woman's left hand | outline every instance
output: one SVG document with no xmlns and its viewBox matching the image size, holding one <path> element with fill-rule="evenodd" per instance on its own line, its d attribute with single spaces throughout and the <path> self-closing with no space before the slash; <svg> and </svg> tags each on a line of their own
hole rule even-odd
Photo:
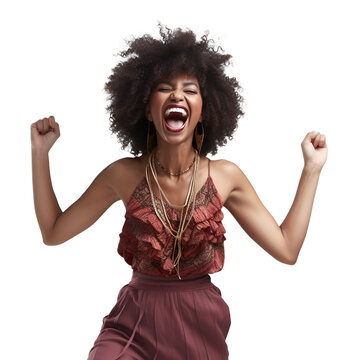
<svg viewBox="0 0 360 360">
<path fill-rule="evenodd" d="M 313 166 L 321 170 L 326 161 L 328 152 L 325 135 L 315 131 L 312 131 L 307 134 L 301 144 L 305 165 L 303 166 Z"/>
</svg>

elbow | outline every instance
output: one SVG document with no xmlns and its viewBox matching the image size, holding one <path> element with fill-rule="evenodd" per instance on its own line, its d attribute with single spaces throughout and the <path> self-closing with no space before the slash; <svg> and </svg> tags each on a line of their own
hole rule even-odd
<svg viewBox="0 0 360 360">
<path fill-rule="evenodd" d="M 278 261 L 284 264 L 289 265 L 295 265 L 297 261 L 297 259 L 296 258 L 284 257 L 280 257 L 282 258 L 277 258 Z"/>
<path fill-rule="evenodd" d="M 60 235 L 59 232 L 55 231 L 53 226 L 53 228 L 45 233 L 42 234 L 43 239 L 43 243 L 48 246 L 52 246 L 59 245 L 66 241 L 67 240 L 63 240 L 62 237 L 58 236 Z"/>
<path fill-rule="evenodd" d="M 64 242 L 62 241 L 57 240 L 53 237 L 44 237 L 43 235 L 43 243 L 48 246 L 55 246 L 60 244 Z"/>
<path fill-rule="evenodd" d="M 275 258 L 280 262 L 289 265 L 295 265 L 297 261 L 298 255 L 299 254 L 295 254 L 287 249 L 283 249 L 282 252 Z"/>
<path fill-rule="evenodd" d="M 280 255 L 276 255 L 278 256 L 273 255 L 274 258 L 281 263 L 289 265 L 295 265 L 296 261 L 297 261 L 297 257 L 292 256 L 287 253 L 283 253 Z"/>
<path fill-rule="evenodd" d="M 48 233 L 44 233 L 42 230 L 42 237 L 43 243 L 48 246 L 49 246 L 53 245 L 53 241 L 52 243 L 51 238 Z"/>
<path fill-rule="evenodd" d="M 58 245 L 64 242 L 59 236 L 60 235 L 55 226 L 57 221 L 59 217 L 62 213 L 61 213 L 57 215 L 54 223 L 52 227 L 49 228 L 42 232 L 43 243 L 48 246 L 53 246 Z"/>
<path fill-rule="evenodd" d="M 43 243 L 48 246 L 52 246 L 59 245 L 51 240 L 52 239 L 47 238 L 43 238 Z"/>
<path fill-rule="evenodd" d="M 291 246 L 291 244 L 285 234 L 284 230 L 280 227 L 283 237 L 284 244 L 283 249 L 283 260 L 282 262 L 288 265 L 294 265 L 296 264 L 299 253 Z"/>
<path fill-rule="evenodd" d="M 283 262 L 288 265 L 295 265 L 297 261 L 298 256 L 290 256 L 286 257 L 286 260 L 284 261 Z"/>
<path fill-rule="evenodd" d="M 285 263 L 288 265 L 295 265 L 297 261 L 297 259 L 292 259 L 287 262 Z"/>
</svg>

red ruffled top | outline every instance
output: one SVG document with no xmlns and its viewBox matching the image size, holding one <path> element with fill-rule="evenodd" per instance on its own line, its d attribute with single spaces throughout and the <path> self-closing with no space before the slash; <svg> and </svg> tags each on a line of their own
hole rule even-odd
<svg viewBox="0 0 360 360">
<path fill-rule="evenodd" d="M 177 273 L 171 258 L 175 240 L 170 231 L 161 223 L 154 210 L 150 192 L 145 176 L 129 199 L 125 217 L 125 222 L 120 237 L 118 252 L 133 269 L 152 275 L 173 278 L 177 277 Z M 179 267 L 180 278 L 218 272 L 224 267 L 224 251 L 225 229 L 222 224 L 223 214 L 221 210 L 223 203 L 209 173 L 205 183 L 196 195 L 194 212 L 189 224 L 184 233 L 181 241 L 182 251 Z M 167 213 L 175 229 L 179 225 L 180 210 L 171 207 L 165 202 Z M 160 199 L 154 197 L 157 206 L 160 206 Z"/>
</svg>

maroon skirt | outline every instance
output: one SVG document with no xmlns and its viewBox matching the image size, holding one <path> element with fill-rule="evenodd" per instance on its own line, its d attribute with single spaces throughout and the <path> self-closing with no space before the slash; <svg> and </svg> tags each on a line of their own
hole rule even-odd
<svg viewBox="0 0 360 360">
<path fill-rule="evenodd" d="M 89 354 L 88 360 L 217 360 L 228 360 L 229 354 L 226 339 L 231 323 L 229 307 L 221 296 L 221 291 L 211 281 L 209 274 L 190 278 L 172 279 L 148 275 L 134 270 L 131 281 L 120 290 L 116 304 L 108 315 L 104 317 L 100 333 Z"/>
</svg>

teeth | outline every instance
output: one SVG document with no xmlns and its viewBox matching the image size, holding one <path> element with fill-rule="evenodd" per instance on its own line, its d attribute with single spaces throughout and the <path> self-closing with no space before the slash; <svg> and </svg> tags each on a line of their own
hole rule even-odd
<svg viewBox="0 0 360 360">
<path fill-rule="evenodd" d="M 165 116 L 169 116 L 171 114 L 169 113 L 175 112 L 179 113 L 180 112 L 183 116 L 187 116 L 187 115 L 186 111 L 182 108 L 174 107 L 170 108 L 168 108 L 165 113 Z"/>
</svg>

